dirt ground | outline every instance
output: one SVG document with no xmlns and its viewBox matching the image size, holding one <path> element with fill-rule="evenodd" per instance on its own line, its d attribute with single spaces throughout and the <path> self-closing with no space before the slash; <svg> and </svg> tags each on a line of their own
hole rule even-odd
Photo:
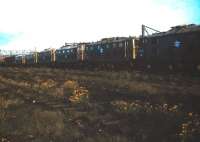
<svg viewBox="0 0 200 142">
<path fill-rule="evenodd" d="M 157 74 L 133 71 L 108 72 L 104 71 L 85 71 L 64 69 L 42 68 L 30 68 L 0 67 L 0 142 L 177 142 L 197 142 L 200 138 L 200 77 L 185 76 L 176 74 Z"/>
</svg>

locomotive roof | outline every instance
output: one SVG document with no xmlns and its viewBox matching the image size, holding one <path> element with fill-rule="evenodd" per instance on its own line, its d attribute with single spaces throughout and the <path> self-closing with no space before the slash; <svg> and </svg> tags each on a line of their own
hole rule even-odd
<svg viewBox="0 0 200 142">
<path fill-rule="evenodd" d="M 91 45 L 106 43 L 111 43 L 124 41 L 128 39 L 135 38 L 137 37 L 133 37 L 129 36 L 131 37 L 118 37 L 104 38 L 99 41 L 93 42 L 89 42 L 75 43 L 64 43 L 66 44 L 61 47 L 55 50 L 58 50 L 56 51 L 63 50 L 64 50 L 76 48 L 80 45 L 82 44 Z"/>
<path fill-rule="evenodd" d="M 65 45 L 55 50 L 63 50 L 70 49 L 77 48 L 78 44 L 79 43 L 65 43 Z"/>
<path fill-rule="evenodd" d="M 108 43 L 112 43 L 124 41 L 131 38 L 135 38 L 133 37 L 113 37 L 109 38 L 104 38 L 99 41 L 95 42 L 88 43 L 91 45 L 98 44 Z"/>
<path fill-rule="evenodd" d="M 49 52 L 56 49 L 52 48 L 48 48 L 46 49 L 45 49 L 42 51 L 38 53 L 46 52 Z"/>
<path fill-rule="evenodd" d="M 114 37 L 110 38 L 105 38 L 98 42 L 118 42 L 126 40 L 131 38 L 135 38 L 133 37 Z"/>
<path fill-rule="evenodd" d="M 149 36 L 150 37 L 159 37 L 169 35 L 171 35 L 185 33 L 194 32 L 198 32 L 196 31 L 200 32 L 200 25 L 191 24 L 189 25 L 180 25 L 172 27 L 171 28 L 171 29 L 165 32 L 156 33 Z"/>
</svg>

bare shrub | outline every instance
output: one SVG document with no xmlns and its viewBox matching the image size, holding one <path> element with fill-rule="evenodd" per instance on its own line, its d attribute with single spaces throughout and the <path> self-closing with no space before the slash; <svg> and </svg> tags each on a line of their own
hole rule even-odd
<svg viewBox="0 0 200 142">
<path fill-rule="evenodd" d="M 4 108 L 5 109 L 9 107 L 10 106 L 15 106 L 23 104 L 25 102 L 23 100 L 16 98 L 6 98 L 2 96 L 0 98 L 0 108 Z"/>
<path fill-rule="evenodd" d="M 80 103 L 87 102 L 88 100 L 89 95 L 88 90 L 84 87 L 80 87 L 78 83 L 75 81 L 71 80 L 67 80 L 67 82 L 66 80 L 61 88 L 57 88 L 55 92 L 55 95 L 58 96 L 63 96 L 67 98 L 67 100 L 68 98 L 70 102 L 75 103 Z"/>
<path fill-rule="evenodd" d="M 89 94 L 87 89 L 83 87 L 79 87 L 77 88 L 73 91 L 73 95 L 69 97 L 69 100 L 74 103 L 84 103 L 88 102 Z"/>
<path fill-rule="evenodd" d="M 57 87 L 54 89 L 53 90 L 51 89 L 49 93 L 50 94 L 55 97 L 64 97 L 68 98 L 69 96 L 73 95 L 74 90 L 78 87 L 78 83 L 74 81 L 70 80 L 68 80 L 64 82 L 61 86 Z"/>
<path fill-rule="evenodd" d="M 42 81 L 40 84 L 40 88 L 42 89 L 46 89 L 51 88 L 55 86 L 56 86 L 56 82 L 55 81 L 51 79 L 49 79 Z"/>
<path fill-rule="evenodd" d="M 78 87 L 78 83 L 76 81 L 70 80 L 68 80 L 64 82 L 63 87 L 67 89 L 71 89 L 70 90 L 72 89 L 73 90 Z"/>
<path fill-rule="evenodd" d="M 0 108 L 2 109 L 3 108 L 7 108 L 8 107 L 8 103 L 7 99 L 4 98 L 6 97 L 1 96 L 0 99 Z"/>
</svg>

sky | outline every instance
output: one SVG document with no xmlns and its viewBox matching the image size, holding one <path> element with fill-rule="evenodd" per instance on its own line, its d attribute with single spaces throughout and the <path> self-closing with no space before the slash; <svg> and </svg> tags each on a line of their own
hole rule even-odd
<svg viewBox="0 0 200 142">
<path fill-rule="evenodd" d="M 0 0 L 0 50 L 36 50 L 40 51 L 47 48 L 58 48 L 65 44 L 65 42 L 83 42 L 100 40 L 101 38 L 119 36 L 139 36 L 141 33 L 141 25 L 144 24 L 160 31 L 167 31 L 171 26 L 186 24 L 200 24 L 200 0 Z"/>
</svg>

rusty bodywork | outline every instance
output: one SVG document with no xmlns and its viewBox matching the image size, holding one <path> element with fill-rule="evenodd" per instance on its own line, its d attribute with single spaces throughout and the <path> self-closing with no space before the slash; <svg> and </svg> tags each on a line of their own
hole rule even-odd
<svg viewBox="0 0 200 142">
<path fill-rule="evenodd" d="M 155 34 L 145 37 L 141 39 L 142 45 L 142 46 L 138 55 L 140 59 L 141 57 L 147 64 L 159 66 L 165 65 L 163 66 L 168 66 L 171 68 L 176 67 L 181 68 L 185 66 L 185 67 L 196 68 L 200 63 L 200 55 L 199 57 L 200 49 L 200 26 L 192 25 L 183 25 L 185 26 L 180 26 L 172 27 L 172 29 L 166 32 L 163 32 Z"/>
</svg>

